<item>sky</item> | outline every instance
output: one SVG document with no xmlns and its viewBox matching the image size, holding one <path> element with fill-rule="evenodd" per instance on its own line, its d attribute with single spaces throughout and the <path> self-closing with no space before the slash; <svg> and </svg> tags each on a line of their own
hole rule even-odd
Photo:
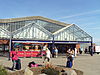
<svg viewBox="0 0 100 75">
<path fill-rule="evenodd" d="M 52 19 L 67 23 L 71 24 L 75 24 L 79 26 L 82 29 L 93 37 L 93 41 L 98 45 L 100 45 L 100 0 L 0 0 L 0 19 L 13 18 L 21 17 L 32 16 L 41 16 Z"/>
</svg>

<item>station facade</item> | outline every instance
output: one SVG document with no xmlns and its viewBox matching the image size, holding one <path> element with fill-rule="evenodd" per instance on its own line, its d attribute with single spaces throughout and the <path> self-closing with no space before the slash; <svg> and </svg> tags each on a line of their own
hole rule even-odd
<svg viewBox="0 0 100 75">
<path fill-rule="evenodd" d="M 5 19 L 0 19 L 0 51 L 9 51 L 9 52 L 16 48 L 19 48 L 19 51 L 40 51 L 45 43 L 46 44 L 51 48 L 51 46 L 52 46 L 56 45 L 59 51 L 59 53 L 64 52 L 66 52 L 66 49 L 70 48 L 68 47 L 75 48 L 79 49 L 81 47 L 85 48 L 86 47 L 91 46 L 92 41 L 92 37 L 79 27 L 77 25 L 73 24 L 69 24 L 65 23 L 50 19 L 39 16 L 32 16 L 30 17 L 17 18 Z"/>
</svg>

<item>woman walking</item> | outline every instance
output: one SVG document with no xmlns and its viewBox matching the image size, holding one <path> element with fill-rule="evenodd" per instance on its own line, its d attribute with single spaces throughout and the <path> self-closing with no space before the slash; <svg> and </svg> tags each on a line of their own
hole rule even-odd
<svg viewBox="0 0 100 75">
<path fill-rule="evenodd" d="M 46 56 L 44 58 L 43 64 L 46 59 L 47 59 L 48 63 L 50 60 L 51 52 L 50 51 L 47 47 L 46 50 Z"/>
</svg>

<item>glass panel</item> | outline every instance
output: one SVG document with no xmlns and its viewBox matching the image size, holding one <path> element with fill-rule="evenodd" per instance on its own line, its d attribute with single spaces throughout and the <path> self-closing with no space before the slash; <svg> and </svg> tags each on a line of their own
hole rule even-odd
<svg viewBox="0 0 100 75">
<path fill-rule="evenodd" d="M 13 34 L 13 38 L 21 38 L 25 39 L 26 38 L 32 39 L 36 39 L 40 40 L 38 39 L 45 40 L 52 40 L 52 36 L 54 32 L 58 32 L 54 34 L 54 38 L 55 40 L 68 41 L 89 41 L 91 40 L 91 36 L 78 27 L 79 26 L 73 25 L 69 27 L 66 27 L 58 24 L 52 23 L 46 21 L 40 20 L 34 20 L 34 22 L 36 24 L 32 25 L 32 23 L 29 27 L 28 25 L 33 22 L 33 20 L 27 20 L 25 21 L 20 21 L 8 23 L 0 23 L 0 28 L 1 26 L 4 30 L 5 28 L 5 31 L 1 29 L 0 32 L 0 37 L 9 37 L 8 34 L 10 34 L 6 31 L 11 31 L 11 32 L 15 31 L 19 31 L 15 33 L 17 34 Z M 64 28 L 66 29 L 61 29 Z M 19 29 L 20 31 L 17 30 Z"/>
<path fill-rule="evenodd" d="M 77 25 L 75 28 L 75 25 L 73 25 L 69 27 L 56 34 L 55 33 L 55 41 L 56 40 L 60 40 L 73 41 L 92 41 L 90 39 L 91 37 L 85 32 L 77 27 Z M 60 37 L 58 38 L 56 38 L 56 37 Z M 61 34 L 64 33 L 63 35 Z M 63 38 L 63 39 L 62 40 L 62 38 Z"/>
<path fill-rule="evenodd" d="M 7 32 L 0 28 L 0 37 L 3 38 L 9 38 L 10 37 L 8 32 Z"/>
<path fill-rule="evenodd" d="M 40 20 L 37 20 L 37 24 L 41 25 L 43 27 L 47 30 L 52 33 L 64 27 L 64 26 L 52 23 Z"/>
</svg>

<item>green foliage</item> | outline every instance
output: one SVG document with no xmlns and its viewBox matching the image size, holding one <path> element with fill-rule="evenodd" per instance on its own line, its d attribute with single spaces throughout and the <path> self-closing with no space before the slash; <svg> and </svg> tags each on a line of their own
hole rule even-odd
<svg viewBox="0 0 100 75">
<path fill-rule="evenodd" d="M 1 65 L 0 66 L 0 75 L 7 75 L 7 72 L 5 68 Z"/>
<path fill-rule="evenodd" d="M 59 71 L 56 70 L 56 69 L 48 67 L 49 68 L 46 68 L 42 69 L 42 73 L 44 73 L 48 75 L 59 75 Z"/>
</svg>

